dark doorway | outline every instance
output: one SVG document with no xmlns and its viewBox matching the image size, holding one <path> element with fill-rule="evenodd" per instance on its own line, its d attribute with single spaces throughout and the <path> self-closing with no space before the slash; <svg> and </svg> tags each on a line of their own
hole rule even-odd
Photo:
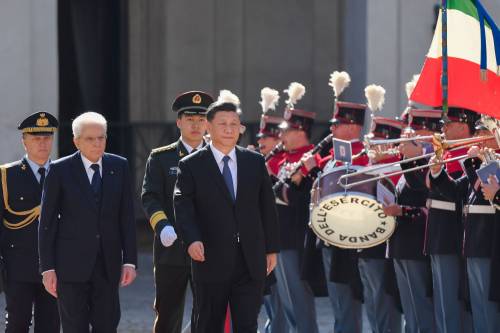
<svg viewBox="0 0 500 333">
<path fill-rule="evenodd" d="M 61 125 L 59 137 L 59 153 L 61 157 L 75 151 L 72 141 L 71 121 L 77 116 L 83 112 L 91 110 L 103 114 L 108 121 L 108 140 L 107 151 L 128 156 L 127 127 L 128 120 L 127 99 L 127 42 L 126 1 L 114 0 L 59 0 L 58 5 L 59 92 L 59 114 Z"/>
</svg>

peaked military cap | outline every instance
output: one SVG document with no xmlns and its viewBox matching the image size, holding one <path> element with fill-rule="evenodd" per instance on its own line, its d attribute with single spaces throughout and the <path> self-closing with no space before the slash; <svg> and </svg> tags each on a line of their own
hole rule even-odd
<svg viewBox="0 0 500 333">
<path fill-rule="evenodd" d="M 279 126 L 284 120 L 283 118 L 265 115 L 262 115 L 260 125 L 260 129 L 258 133 L 257 134 L 257 138 L 267 137 L 271 137 L 278 138 L 280 133 L 280 129 Z"/>
<path fill-rule="evenodd" d="M 178 114 L 178 116 L 183 114 L 194 115 L 206 115 L 207 110 L 208 106 L 214 102 L 213 97 L 207 93 L 200 91 L 190 91 L 182 94 L 176 97 L 172 105 L 172 110 Z"/>
<path fill-rule="evenodd" d="M 365 114 L 367 106 L 364 104 L 345 102 L 337 102 L 333 117 L 330 121 L 331 124 L 356 124 L 362 126 L 364 125 Z"/>
<path fill-rule="evenodd" d="M 22 121 L 18 126 L 18 130 L 22 130 L 22 133 L 27 133 L 35 135 L 50 135 L 54 133 L 57 129 L 59 125 L 58 120 L 54 116 L 47 112 L 43 111 L 39 111 L 29 116 Z"/>
<path fill-rule="evenodd" d="M 393 119 L 382 117 L 377 116 L 372 118 L 371 134 L 370 132 L 371 138 L 392 139 L 400 138 L 403 129 L 405 125 L 402 120 Z"/>
</svg>

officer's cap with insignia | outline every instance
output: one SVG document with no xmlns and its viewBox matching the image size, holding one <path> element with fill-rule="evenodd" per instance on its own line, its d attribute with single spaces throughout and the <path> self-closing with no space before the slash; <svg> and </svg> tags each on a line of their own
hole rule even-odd
<svg viewBox="0 0 500 333">
<path fill-rule="evenodd" d="M 200 91 L 190 91 L 182 94 L 176 97 L 172 105 L 172 110 L 178 114 L 178 118 L 184 114 L 187 115 L 206 115 L 208 106 L 212 104 L 214 100 L 212 96 L 207 93 Z"/>
<path fill-rule="evenodd" d="M 18 130 L 20 130 L 23 134 L 26 133 L 33 135 L 45 135 L 43 136 L 52 135 L 56 131 L 59 125 L 58 120 L 54 116 L 47 112 L 43 111 L 39 111 L 29 116 L 22 121 L 18 126 Z"/>
</svg>

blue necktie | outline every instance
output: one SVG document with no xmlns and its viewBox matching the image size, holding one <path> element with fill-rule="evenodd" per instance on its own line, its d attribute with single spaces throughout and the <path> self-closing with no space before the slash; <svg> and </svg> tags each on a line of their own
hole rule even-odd
<svg viewBox="0 0 500 333">
<path fill-rule="evenodd" d="M 40 173 L 40 179 L 39 184 L 40 182 L 40 188 L 43 189 L 43 186 L 46 174 L 46 170 L 45 167 L 40 167 L 38 170 L 39 175 Z"/>
<path fill-rule="evenodd" d="M 222 159 L 224 164 L 222 173 L 224 180 L 233 200 L 234 201 L 235 201 L 235 197 L 233 181 L 232 175 L 228 164 L 230 157 L 226 155 Z"/>
<path fill-rule="evenodd" d="M 94 171 L 91 182 L 91 186 L 94 193 L 95 194 L 96 202 L 99 203 L 101 195 L 102 185 L 102 179 L 100 173 L 100 168 L 98 164 L 92 164 L 91 167 Z"/>
</svg>

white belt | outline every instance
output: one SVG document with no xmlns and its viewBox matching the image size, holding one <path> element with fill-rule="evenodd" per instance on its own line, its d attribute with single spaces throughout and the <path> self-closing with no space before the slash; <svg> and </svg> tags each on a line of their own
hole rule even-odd
<svg viewBox="0 0 500 333">
<path fill-rule="evenodd" d="M 489 205 L 465 205 L 462 211 L 466 214 L 495 214 L 495 209 L 493 206 Z"/>
<path fill-rule="evenodd" d="M 427 202 L 427 208 L 432 208 L 437 209 L 450 211 L 454 211 L 456 210 L 456 206 L 454 202 L 450 202 L 439 200 L 432 199 L 428 199 Z"/>
</svg>

